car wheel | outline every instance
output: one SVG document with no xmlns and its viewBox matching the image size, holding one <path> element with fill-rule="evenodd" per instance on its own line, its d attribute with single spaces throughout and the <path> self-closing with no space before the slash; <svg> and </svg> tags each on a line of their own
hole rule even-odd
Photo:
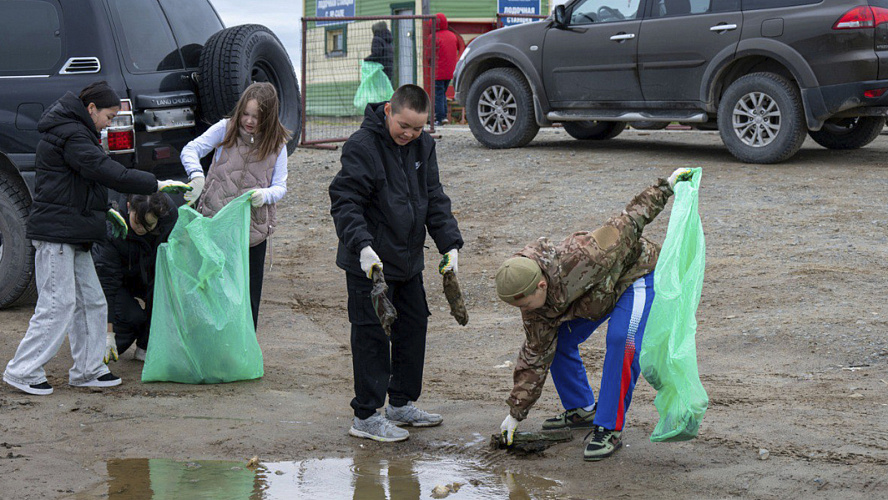
<svg viewBox="0 0 888 500">
<path fill-rule="evenodd" d="M 467 119 L 470 129 L 477 140 L 489 148 L 496 149 L 519 147 L 526 145 L 535 137 L 539 130 L 539 126 L 535 120 L 531 89 L 520 71 L 512 68 L 496 68 L 485 72 L 472 83 L 467 98 Z"/>
<path fill-rule="evenodd" d="M 34 258 L 35 250 L 30 241 L 25 237 L 28 212 L 28 197 L 25 186 L 0 173 L 0 308 L 29 303 L 33 303 L 37 296 L 34 272 Z"/>
<path fill-rule="evenodd" d="M 271 82 L 277 91 L 280 103 L 279 114 L 282 124 L 294 134 L 287 145 L 288 155 L 294 151 L 298 143 L 302 125 L 300 92 L 294 69 L 287 53 L 280 41 L 267 27 L 251 24 L 231 27 L 217 32 L 208 39 L 201 53 L 199 65 L 199 90 L 202 118 L 210 124 L 217 122 L 232 112 L 242 92 L 253 82 Z"/>
<path fill-rule="evenodd" d="M 670 122 L 641 121 L 635 121 L 633 122 L 629 122 L 629 127 L 630 125 L 633 129 L 642 130 L 661 130 L 666 128 L 670 123 Z"/>
<path fill-rule="evenodd" d="M 743 162 L 764 164 L 777 163 L 792 157 L 800 148 L 807 134 L 802 103 L 797 87 L 781 76 L 769 73 L 755 73 L 741 77 L 730 85 L 722 97 L 718 113 L 719 132 L 723 142 L 731 153 Z"/>
<path fill-rule="evenodd" d="M 565 131 L 574 138 L 580 140 L 606 140 L 611 139 L 617 136 L 625 130 L 626 126 L 626 122 L 600 121 L 572 121 L 570 122 L 564 122 L 561 124 Z"/>
<path fill-rule="evenodd" d="M 857 149 L 867 145 L 878 137 L 885 125 L 886 117 L 855 117 L 851 118 L 841 118 L 827 120 L 819 131 L 809 131 L 809 134 L 814 141 L 826 148 L 840 150 Z"/>
</svg>

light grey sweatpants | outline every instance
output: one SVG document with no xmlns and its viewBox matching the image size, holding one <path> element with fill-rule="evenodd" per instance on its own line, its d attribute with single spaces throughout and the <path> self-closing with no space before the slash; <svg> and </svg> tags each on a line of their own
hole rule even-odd
<svg viewBox="0 0 888 500">
<path fill-rule="evenodd" d="M 106 342 L 107 305 L 90 252 L 68 244 L 39 241 L 32 241 L 36 249 L 35 263 L 38 292 L 38 301 L 28 329 L 13 358 L 7 365 L 3 377 L 14 382 L 30 385 L 46 382 L 44 366 L 59 350 L 67 333 L 69 337 L 74 365 L 69 372 L 69 383 L 74 384 L 90 381 L 110 371 L 103 361 Z"/>
</svg>

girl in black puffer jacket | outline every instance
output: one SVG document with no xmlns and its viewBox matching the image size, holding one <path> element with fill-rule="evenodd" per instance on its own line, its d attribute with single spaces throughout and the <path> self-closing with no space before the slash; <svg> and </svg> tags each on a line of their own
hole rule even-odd
<svg viewBox="0 0 888 500">
<path fill-rule="evenodd" d="M 118 206 L 121 214 L 130 227 L 125 238 L 113 238 L 114 227 L 109 223 L 108 237 L 93 247 L 92 252 L 96 269 L 108 306 L 108 321 L 107 345 L 112 348 L 112 359 L 116 353 L 123 354 L 132 344 L 136 344 L 134 359 L 144 362 L 146 354 L 154 293 L 155 265 L 158 247 L 167 240 L 178 219 L 178 213 L 172 199 L 166 193 L 156 193 L 149 196 L 132 194 L 127 196 L 123 195 L 112 201 L 112 206 Z"/>
<path fill-rule="evenodd" d="M 106 237 L 106 218 L 113 221 L 125 235 L 127 225 L 116 211 L 108 209 L 108 188 L 130 193 L 151 194 L 158 191 L 174 192 L 188 190 L 187 185 L 176 181 L 158 181 L 152 173 L 127 168 L 111 159 L 102 148 L 99 134 L 113 120 L 120 108 L 120 99 L 105 82 L 96 82 L 83 89 L 79 97 L 70 92 L 54 103 L 44 114 L 38 124 L 38 130 L 43 134 L 37 148 L 35 184 L 35 194 L 27 227 L 27 236 L 36 248 L 35 265 L 39 298 L 28 330 L 2 376 L 6 383 L 29 394 L 47 395 L 54 391 L 47 380 L 43 367 L 57 352 L 68 333 L 74 363 L 69 372 L 69 384 L 78 387 L 105 387 L 119 385 L 122 379 L 113 375 L 102 361 L 106 351 L 105 327 L 107 316 L 107 306 L 90 253 L 90 246 Z"/>
</svg>

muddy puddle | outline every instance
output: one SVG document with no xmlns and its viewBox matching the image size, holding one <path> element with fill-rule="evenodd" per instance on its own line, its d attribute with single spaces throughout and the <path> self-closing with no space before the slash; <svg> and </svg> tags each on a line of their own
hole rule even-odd
<svg viewBox="0 0 888 500">
<path fill-rule="evenodd" d="M 169 499 L 206 500 L 337 499 L 368 500 L 404 500 L 433 498 L 464 499 L 555 499 L 559 483 L 545 478 L 490 469 L 471 459 L 424 456 L 380 459 L 376 457 L 331 458 L 284 462 L 259 462 L 258 466 L 248 467 L 246 461 L 178 461 L 167 459 L 119 459 L 106 462 L 108 481 L 74 496 L 80 500 L 99 498 L 114 500 L 152 500 Z"/>
</svg>

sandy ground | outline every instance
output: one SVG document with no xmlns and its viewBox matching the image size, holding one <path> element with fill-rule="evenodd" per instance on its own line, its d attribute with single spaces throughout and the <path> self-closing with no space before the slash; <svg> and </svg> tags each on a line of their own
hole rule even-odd
<svg viewBox="0 0 888 500">
<path fill-rule="evenodd" d="M 544 130 L 528 148 L 497 152 L 482 148 L 463 127 L 445 128 L 437 149 L 443 178 L 466 242 L 460 258 L 460 274 L 470 313 L 470 325 L 460 328 L 449 314 L 434 267 L 439 258 L 430 239 L 425 276 L 431 312 L 424 389 L 419 405 L 445 415 L 444 426 L 414 431 L 406 442 L 386 446 L 348 436 L 352 382 L 344 275 L 333 263 L 336 243 L 326 188 L 339 167 L 339 151 L 299 150 L 290 159 L 290 194 L 279 207 L 280 229 L 273 239 L 273 268 L 267 272 L 258 336 L 265 355 L 265 377 L 256 381 L 208 386 L 139 383 L 141 366 L 128 351 L 111 369 L 125 379 L 121 387 L 99 391 L 67 386 L 68 343 L 46 369 L 57 392 L 47 397 L 28 396 L 3 385 L 0 399 L 0 498 L 100 498 L 106 495 L 107 460 L 121 458 L 245 460 L 255 455 L 268 462 L 358 456 L 383 459 L 414 454 L 456 457 L 477 461 L 494 470 L 510 470 L 559 480 L 558 498 L 888 498 L 888 346 L 885 307 L 888 215 L 886 211 L 888 135 L 858 152 L 827 151 L 809 140 L 799 154 L 786 164 L 766 166 L 741 165 L 726 151 L 716 133 L 683 131 L 627 132 L 607 143 L 577 142 L 559 130 Z M 497 430 L 508 409 L 503 401 L 511 387 L 511 368 L 501 367 L 516 356 L 522 337 L 517 311 L 495 300 L 493 275 L 502 259 L 543 234 L 559 240 L 574 230 L 592 229 L 622 208 L 633 195 L 679 166 L 704 167 L 699 206 L 707 238 L 707 263 L 697 339 L 700 374 L 711 401 L 697 439 L 681 444 L 649 442 L 657 418 L 652 387 L 640 379 L 624 433 L 624 448 L 603 463 L 583 463 L 581 437 L 549 449 L 543 457 L 524 459 L 488 450 L 486 438 Z M 0 311 L 0 362 L 9 360 L 26 328 L 32 308 Z M 562 409 L 550 382 L 521 429 L 531 430 Z M 599 331 L 581 349 L 597 389 L 605 337 Z M 662 242 L 672 203 L 644 234 Z"/>
</svg>

